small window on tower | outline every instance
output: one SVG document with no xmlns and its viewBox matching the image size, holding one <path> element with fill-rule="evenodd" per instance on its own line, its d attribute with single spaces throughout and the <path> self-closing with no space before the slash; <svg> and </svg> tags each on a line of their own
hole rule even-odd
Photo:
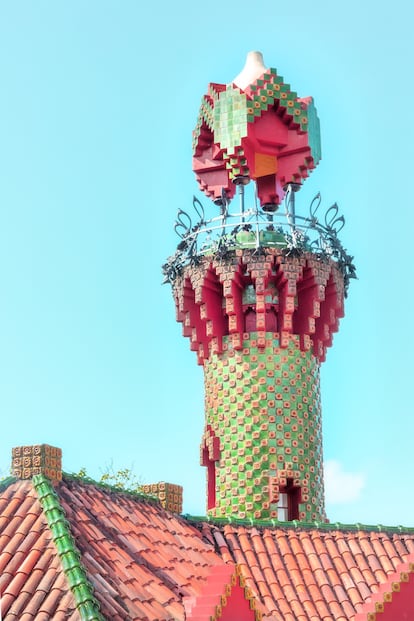
<svg viewBox="0 0 414 621">
<path fill-rule="evenodd" d="M 280 493 L 279 494 L 279 498 L 277 510 L 277 519 L 280 521 L 287 521 L 289 520 L 288 513 L 289 515 L 288 498 L 288 494 L 284 492 Z"/>
<path fill-rule="evenodd" d="M 216 473 L 215 460 L 210 459 L 209 452 L 206 446 L 203 450 L 203 458 L 202 465 L 205 465 L 207 468 L 207 510 L 213 509 L 216 505 Z"/>
<path fill-rule="evenodd" d="M 207 467 L 207 506 L 208 510 L 215 508 L 216 504 L 216 463 L 220 458 L 220 450 L 219 439 L 215 436 L 214 432 L 208 424 L 203 437 L 201 448 L 202 449 L 201 456 L 201 464 Z"/>
<path fill-rule="evenodd" d="M 287 479 L 286 486 L 281 487 L 279 493 L 278 508 L 277 506 L 278 518 L 279 521 L 288 521 L 295 520 L 299 518 L 300 487 L 294 487 L 292 479 Z"/>
<path fill-rule="evenodd" d="M 250 304 L 255 304 L 256 302 L 256 293 L 253 284 L 248 284 L 244 289 L 242 295 L 242 303 L 243 305 Z"/>
</svg>

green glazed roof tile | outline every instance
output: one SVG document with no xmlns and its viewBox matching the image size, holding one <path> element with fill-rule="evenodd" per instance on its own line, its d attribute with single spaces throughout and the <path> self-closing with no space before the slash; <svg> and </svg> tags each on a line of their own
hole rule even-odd
<svg viewBox="0 0 414 621">
<path fill-rule="evenodd" d="M 83 602 L 79 604 L 78 609 L 81 617 L 83 621 L 101 621 L 102 617 L 100 614 L 96 612 L 93 602 L 87 601 L 88 602 Z"/>
<path fill-rule="evenodd" d="M 374 525 L 360 524 L 362 523 L 348 524 L 339 522 L 327 523 L 317 521 L 313 522 L 304 522 L 296 520 L 285 522 L 281 522 L 277 520 L 262 520 L 250 518 L 248 519 L 238 519 L 230 516 L 221 518 L 213 518 L 209 516 L 192 516 L 187 514 L 183 516 L 188 522 L 193 523 L 207 522 L 219 526 L 226 524 L 232 524 L 242 526 L 252 526 L 266 528 L 310 530 L 333 531 L 347 531 L 351 532 L 355 531 L 389 533 L 401 533 L 414 534 L 414 527 L 407 527 L 402 525 L 390 526 L 380 524 Z"/>
<path fill-rule="evenodd" d="M 99 609 L 99 604 L 94 595 L 93 588 L 87 577 L 86 571 L 81 562 L 81 555 L 71 534 L 68 522 L 65 518 L 65 512 L 51 483 L 44 475 L 35 475 L 33 479 L 33 483 L 48 524 L 68 582 L 75 599 L 78 611 L 83 621 L 105 621 Z M 87 600 L 88 606 L 84 606 Z"/>
<path fill-rule="evenodd" d="M 80 564 L 80 558 L 79 554 L 71 550 L 68 550 L 68 551 L 61 555 L 61 561 L 63 568 L 65 571 L 71 569 L 76 566 Z"/>
</svg>

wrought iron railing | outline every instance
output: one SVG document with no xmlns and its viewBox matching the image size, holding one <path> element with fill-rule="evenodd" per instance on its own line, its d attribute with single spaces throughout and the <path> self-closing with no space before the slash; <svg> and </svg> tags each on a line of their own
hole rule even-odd
<svg viewBox="0 0 414 621">
<path fill-rule="evenodd" d="M 199 263 L 202 255 L 213 254 L 217 257 L 224 258 L 238 248 L 251 248 L 258 253 L 262 253 L 265 246 L 279 248 L 287 255 L 299 255 L 305 252 L 311 252 L 321 260 L 334 259 L 344 277 L 345 293 L 351 279 L 357 277 L 353 259 L 344 248 L 338 236 L 346 222 L 335 203 L 326 210 L 322 218 L 318 218 L 318 211 L 321 204 L 321 195 L 318 193 L 311 202 L 308 217 L 296 214 L 295 195 L 298 186 L 292 184 L 288 186 L 283 205 L 276 211 L 266 211 L 259 207 L 255 196 L 253 207 L 245 208 L 244 188 L 242 183 L 239 187 L 239 211 L 230 211 L 230 203 L 224 194 L 214 203 L 221 209 L 218 216 L 207 219 L 203 205 L 198 198 L 193 197 L 193 216 L 179 208 L 174 228 L 180 239 L 176 251 L 163 265 L 164 281 L 172 283 L 186 265 Z"/>
</svg>

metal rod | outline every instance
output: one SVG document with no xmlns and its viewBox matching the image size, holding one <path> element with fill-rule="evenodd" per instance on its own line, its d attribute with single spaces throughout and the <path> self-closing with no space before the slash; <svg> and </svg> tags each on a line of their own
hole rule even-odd
<svg viewBox="0 0 414 621">
<path fill-rule="evenodd" d="M 296 221 L 295 206 L 295 191 L 292 185 L 293 184 L 289 184 L 289 209 L 292 220 L 293 226 L 293 230 L 295 230 Z"/>
<path fill-rule="evenodd" d="M 245 220 L 244 216 L 245 204 L 244 197 L 245 199 L 244 188 L 244 184 L 240 183 L 238 187 L 239 187 L 240 208 L 240 211 L 242 215 L 241 219 L 243 224 Z"/>
</svg>

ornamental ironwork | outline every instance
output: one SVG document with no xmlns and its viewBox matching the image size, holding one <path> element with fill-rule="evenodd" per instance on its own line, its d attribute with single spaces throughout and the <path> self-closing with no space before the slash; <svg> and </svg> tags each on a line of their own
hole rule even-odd
<svg viewBox="0 0 414 621">
<path fill-rule="evenodd" d="M 164 281 L 172 283 L 186 265 L 198 264 L 202 256 L 214 254 L 215 257 L 224 259 L 239 248 L 249 248 L 258 253 L 263 253 L 265 248 L 279 248 L 286 256 L 299 255 L 305 252 L 310 252 L 322 261 L 330 259 L 335 261 L 344 278 L 345 293 L 351 279 L 356 278 L 356 270 L 353 262 L 354 257 L 348 254 L 338 236 L 345 224 L 345 217 L 340 214 L 336 202 L 323 212 L 320 209 L 322 200 L 319 192 L 311 201 L 307 217 L 296 213 L 296 191 L 300 188 L 295 184 L 288 184 L 284 201 L 277 211 L 267 212 L 260 206 L 255 195 L 252 206 L 246 208 L 245 203 L 244 184 L 239 183 L 239 207 L 234 211 L 230 209 L 230 203 L 223 190 L 221 198 L 214 201 L 220 210 L 220 214 L 211 218 L 206 217 L 204 206 L 198 198 L 194 196 L 191 211 L 178 210 L 174 227 L 175 231 L 180 239 L 175 252 L 163 265 Z"/>
</svg>

